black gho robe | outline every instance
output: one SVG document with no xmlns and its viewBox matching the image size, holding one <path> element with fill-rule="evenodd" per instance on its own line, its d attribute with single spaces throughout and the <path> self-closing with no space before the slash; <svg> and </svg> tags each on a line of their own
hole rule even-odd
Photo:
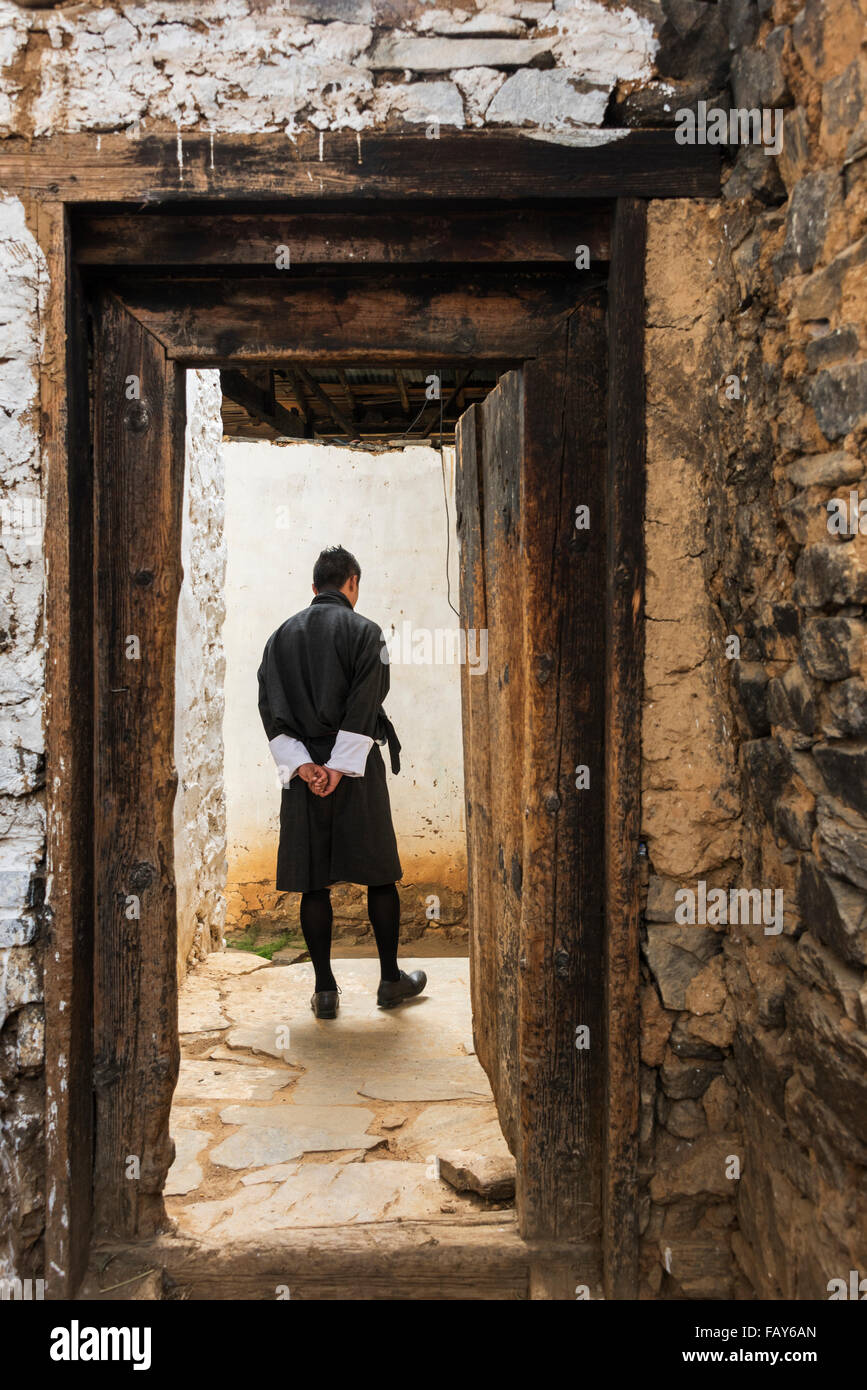
<svg viewBox="0 0 867 1390">
<path fill-rule="evenodd" d="M 388 659 L 381 628 L 356 612 L 344 594 L 329 589 L 316 595 L 308 607 L 288 619 L 267 641 L 258 675 L 260 715 L 283 785 L 276 881 L 277 891 L 310 891 L 341 881 L 367 885 L 393 882 L 402 876 L 391 814 L 384 763 L 378 744 L 389 743 L 393 773 L 399 771 L 399 743 L 381 705 L 391 684 Z M 306 761 L 320 764 L 344 773 L 335 790 L 327 797 L 316 796 L 296 772 Z"/>
</svg>

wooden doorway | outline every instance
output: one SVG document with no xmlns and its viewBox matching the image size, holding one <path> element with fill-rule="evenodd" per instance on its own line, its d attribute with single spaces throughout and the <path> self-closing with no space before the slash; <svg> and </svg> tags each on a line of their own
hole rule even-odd
<svg viewBox="0 0 867 1390">
<path fill-rule="evenodd" d="M 606 904 L 595 1006 L 604 998 L 602 1059 L 594 1080 L 600 1098 L 595 1211 L 609 1298 L 634 1291 L 637 1247 L 634 1187 L 637 1096 L 637 693 L 640 683 L 643 196 L 715 191 L 714 172 L 687 168 L 667 145 L 661 174 L 633 149 L 605 177 L 600 152 L 534 147 L 505 178 L 511 198 L 550 196 L 548 206 L 484 204 L 485 234 L 463 222 L 494 149 L 488 137 L 481 167 L 460 139 L 447 193 L 431 183 L 422 198 L 454 199 L 454 223 L 439 236 L 406 237 L 411 275 L 394 267 L 394 241 L 360 217 L 359 200 L 402 196 L 405 213 L 419 197 L 419 173 L 401 175 L 398 145 L 353 176 L 354 148 L 340 153 L 348 171 L 328 184 L 328 217 L 346 217 L 339 195 L 352 199 L 352 236 L 338 240 L 344 263 L 334 266 L 334 237 L 304 233 L 314 272 L 289 284 L 261 275 L 263 247 L 316 208 L 261 211 L 247 236 L 233 215 L 178 202 L 171 216 L 128 213 L 87 210 L 67 221 L 63 200 L 86 200 L 86 185 L 49 184 L 62 210 L 44 219 L 54 266 L 66 288 L 64 315 L 49 330 L 56 355 L 44 398 L 69 404 L 70 431 L 57 404 L 48 409 L 51 446 L 68 467 L 53 475 L 49 522 L 57 521 L 55 575 L 72 574 L 83 605 L 74 614 L 57 589 L 48 607 L 53 630 L 87 639 L 89 546 L 96 557 L 94 699 L 71 719 L 62 714 L 71 684 L 87 691 L 86 651 L 61 646 L 51 674 L 57 717 L 50 730 L 49 764 L 62 767 L 72 748 L 76 779 L 53 790 L 51 854 L 66 876 L 55 894 L 54 940 L 63 989 L 80 1046 L 70 1053 L 68 1021 L 49 1017 L 47 1065 L 60 1099 L 60 1118 L 49 1150 L 49 1182 L 58 1215 L 49 1222 L 49 1257 L 57 1272 L 56 1297 L 75 1285 L 86 1261 L 92 1222 L 120 1238 L 142 1237 L 159 1224 L 176 1041 L 165 1030 L 173 1005 L 172 903 L 170 701 L 153 697 L 171 653 L 165 629 L 179 579 L 176 535 L 178 430 L 177 373 L 188 365 L 242 366 L 280 360 L 510 362 L 526 374 L 542 340 L 565 327 L 580 293 L 571 252 L 579 241 L 596 248 L 594 274 L 606 285 L 609 403 L 604 495 L 604 766 L 598 788 L 605 826 L 605 864 L 594 868 Z M 544 989 L 524 1015 L 525 1067 L 517 1095 L 523 1108 L 559 1099 L 559 1081 L 538 1049 Z M 549 1249 L 579 1234 L 542 1177 L 528 1235 Z M 95 450 L 91 474 L 81 367 L 84 301 L 95 308 Z M 155 641 L 151 672 L 130 685 L 128 659 L 110 645 L 131 635 Z M 125 145 L 113 197 L 122 202 L 147 185 L 164 187 L 166 170 L 128 170 Z M 138 1185 L 126 1188 L 126 1124 L 140 1148 Z M 96 942 L 80 914 L 96 878 Z M 350 257 L 375 269 L 376 286 L 344 271 Z M 130 776 L 148 762 L 137 807 L 129 808 Z M 215 191 L 192 161 L 187 191 Z M 131 541 L 118 563 L 103 564 L 123 535 Z M 574 1007 L 556 1026 L 573 1041 Z M 244 179 L 226 183 L 225 196 L 245 197 Z M 62 1228 L 58 1213 L 72 1200 L 73 1228 Z M 538 856 L 543 835 L 537 824 L 526 844 Z M 141 376 L 139 398 L 127 396 L 127 376 Z M 142 917 L 125 917 L 131 897 L 141 898 Z M 273 161 L 255 196 L 275 186 Z M 36 178 L 37 156 L 28 150 L 26 176 Z M 613 205 L 587 201 L 595 195 L 621 195 Z M 96 1048 L 89 1050 L 88 1017 L 95 1019 Z M 97 1008 L 88 1008 L 92 961 Z M 89 1113 L 94 1084 L 99 1093 L 94 1126 Z M 91 1146 L 96 1152 L 95 1182 L 89 1187 Z M 294 186 L 303 197 L 305 171 L 297 170 Z M 70 510 L 81 528 L 70 541 Z M 88 732 L 99 750 L 90 760 Z"/>
</svg>

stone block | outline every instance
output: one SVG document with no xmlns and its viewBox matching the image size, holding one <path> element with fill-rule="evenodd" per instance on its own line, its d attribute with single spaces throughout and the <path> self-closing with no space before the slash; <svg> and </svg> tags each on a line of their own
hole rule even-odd
<svg viewBox="0 0 867 1390">
<path fill-rule="evenodd" d="M 516 1166 L 514 1158 L 510 1155 L 493 1155 L 455 1149 L 442 1152 L 438 1155 L 440 1176 L 458 1191 L 472 1191 L 490 1200 L 511 1201 L 515 1196 Z"/>
<path fill-rule="evenodd" d="M 540 71 L 524 70 L 512 74 L 497 92 L 487 110 L 488 123 L 515 126 L 531 125 L 542 128 L 562 129 L 570 126 L 601 125 L 608 101 L 608 89 L 576 81 L 563 71 Z"/>
<path fill-rule="evenodd" d="M 867 417 L 867 360 L 856 363 L 841 363 L 820 372 L 808 389 L 808 399 L 814 410 L 819 427 L 827 439 L 834 440 L 841 438 L 860 426 Z"/>
<path fill-rule="evenodd" d="M 671 1051 L 682 1060 L 698 1059 L 704 1061 L 715 1061 L 722 1062 L 725 1054 L 721 1048 L 694 1034 L 693 1026 L 698 1019 L 685 1015 L 680 1015 L 672 1028 L 669 1040 Z"/>
<path fill-rule="evenodd" d="M 745 48 L 735 53 L 731 66 L 731 79 L 733 94 L 733 105 L 738 108 L 776 108 L 785 104 L 788 98 L 787 82 L 783 64 L 783 55 L 787 34 L 787 29 L 779 25 L 766 37 L 762 46 Z"/>
<path fill-rule="evenodd" d="M 459 129 L 464 127 L 464 109 L 461 95 L 456 85 L 451 82 L 417 82 L 389 87 L 387 97 L 389 114 L 402 116 L 407 123 L 424 124 L 433 122 Z"/>
<path fill-rule="evenodd" d="M 793 663 L 782 676 L 769 681 L 767 694 L 768 712 L 772 724 L 798 730 L 809 737 L 815 731 L 816 711 L 811 689 L 799 664 Z"/>
<path fill-rule="evenodd" d="M 846 614 L 827 617 L 811 617 L 806 619 L 802 627 L 801 638 L 803 659 L 810 674 L 819 679 L 827 681 L 840 681 L 860 672 L 867 653 L 867 623 Z"/>
<path fill-rule="evenodd" d="M 863 263 L 867 256 L 867 234 L 840 253 L 825 267 L 811 275 L 798 292 L 795 299 L 796 312 L 802 321 L 829 320 L 835 316 L 840 306 L 843 280 L 849 271 Z"/>
<path fill-rule="evenodd" d="M 789 778 L 790 772 L 788 759 L 778 740 L 773 737 L 749 741 L 741 745 L 741 762 L 754 794 L 768 821 L 772 821 L 775 807 Z"/>
<path fill-rule="evenodd" d="M 785 1086 L 792 1072 L 792 1063 L 788 1053 L 785 1035 L 778 1036 L 768 1033 L 755 1032 L 742 1021 L 734 1038 L 733 1052 L 739 1080 L 739 1091 L 747 1090 L 756 1103 L 771 1107 L 782 1119 L 785 1115 Z"/>
<path fill-rule="evenodd" d="M 867 736 L 867 684 L 860 679 L 850 678 L 831 688 L 827 693 L 827 706 L 832 725 L 823 731 L 838 736 Z"/>
<path fill-rule="evenodd" d="M 25 1005 L 42 1002 L 41 958 L 35 946 L 14 946 L 0 949 L 0 1029 L 5 1023 L 7 1018 Z"/>
<path fill-rule="evenodd" d="M 815 372 L 836 363 L 848 361 L 858 355 L 859 339 L 856 327 L 850 323 L 838 327 L 807 343 L 805 353 L 809 370 Z"/>
<path fill-rule="evenodd" d="M 805 110 L 801 105 L 787 112 L 783 121 L 783 146 L 776 163 L 789 194 L 808 169 L 810 156 L 809 145 L 809 128 Z"/>
<path fill-rule="evenodd" d="M 711 1081 L 702 1098 L 702 1104 L 710 1133 L 719 1133 L 732 1129 L 737 1115 L 737 1093 L 723 1075 L 718 1075 Z"/>
<path fill-rule="evenodd" d="M 647 922 L 674 923 L 675 901 L 675 894 L 680 886 L 676 881 L 656 875 L 651 875 L 649 880 L 647 902 L 645 912 Z"/>
<path fill-rule="evenodd" d="M 813 857 L 805 855 L 799 862 L 797 888 L 798 908 L 804 927 L 815 934 L 823 943 L 852 965 L 867 968 L 867 899 L 863 891 L 841 879 L 823 871 Z"/>
<path fill-rule="evenodd" d="M 785 469 L 786 476 L 797 488 L 824 487 L 834 487 L 858 482 L 864 474 L 864 466 L 858 458 L 841 450 L 800 458 Z"/>
<path fill-rule="evenodd" d="M 813 756 L 832 795 L 862 815 L 867 815 L 867 740 L 849 742 L 819 743 L 813 747 Z"/>
<path fill-rule="evenodd" d="M 793 1048 L 804 1084 L 812 1097 L 821 1099 L 822 1107 L 832 1112 L 841 1126 L 853 1136 L 862 1155 L 855 1158 L 855 1145 L 848 1154 L 859 1162 L 867 1162 L 867 1108 L 864 1104 L 864 1078 L 867 1073 L 867 1036 L 834 1008 L 833 1004 L 816 991 L 792 986 L 787 997 L 787 1011 L 793 1038 Z"/>
<path fill-rule="evenodd" d="M 652 1067 L 660 1065 L 663 1059 L 674 1019 L 674 1015 L 663 1008 L 655 987 L 651 984 L 642 987 L 640 995 L 640 1057 L 645 1066 Z"/>
<path fill-rule="evenodd" d="M 815 987 L 829 992 L 849 1019 L 858 1027 L 863 1030 L 867 1024 L 867 989 L 863 971 L 842 961 L 836 953 L 828 949 L 812 931 L 803 934 L 798 943 L 798 949 L 793 966 L 799 976 Z"/>
<path fill-rule="evenodd" d="M 803 787 L 788 786 L 784 791 L 775 809 L 774 824 L 776 831 L 793 846 L 806 851 L 810 849 L 815 822 L 815 796 Z"/>
<path fill-rule="evenodd" d="M 786 233 L 783 247 L 774 259 L 774 274 L 778 282 L 792 274 L 803 274 L 812 269 L 822 250 L 831 214 L 841 199 L 841 182 L 837 173 L 821 171 L 808 174 L 795 185 L 789 200 L 786 222 Z"/>
<path fill-rule="evenodd" d="M 660 1081 L 666 1095 L 670 1100 L 699 1099 L 704 1093 L 712 1082 L 722 1071 L 722 1062 L 709 1059 L 687 1061 L 681 1060 L 671 1050 L 666 1056 L 660 1072 Z"/>
<path fill-rule="evenodd" d="M 695 1140 L 707 1131 L 706 1117 L 701 1104 L 695 1100 L 686 1099 L 672 1103 L 669 1108 L 665 1124 L 670 1133 L 681 1139 Z"/>
<path fill-rule="evenodd" d="M 506 37 L 488 38 L 416 37 L 392 34 L 378 40 L 368 60 L 369 67 L 375 71 L 388 70 L 407 70 L 415 72 L 448 72 L 456 69 L 478 67 L 501 68 L 519 68 L 533 64 L 553 64 L 554 57 L 550 41 L 545 39 L 510 38 Z"/>
<path fill-rule="evenodd" d="M 687 1198 L 697 1196 L 730 1198 L 737 1192 L 735 1180 L 726 1176 L 730 1155 L 740 1156 L 744 1150 L 740 1141 L 735 1135 L 709 1135 L 698 1140 L 686 1151 L 681 1160 L 662 1165 L 650 1182 L 650 1193 L 653 1201 L 665 1205 Z"/>
<path fill-rule="evenodd" d="M 721 936 L 711 928 L 697 925 L 690 926 L 648 925 L 645 954 L 666 1008 L 681 1010 L 686 1007 L 686 993 L 689 983 L 721 948 Z"/>
<path fill-rule="evenodd" d="M 807 546 L 796 562 L 793 594 L 796 602 L 808 608 L 819 608 L 833 604 L 841 606 L 867 602 L 867 562 L 856 543 L 816 544 Z"/>
<path fill-rule="evenodd" d="M 834 159 L 838 159 L 844 154 L 849 136 L 856 126 L 864 110 L 864 99 L 859 62 L 856 57 L 843 72 L 822 84 L 822 116 L 821 139 L 822 146 Z"/>
<path fill-rule="evenodd" d="M 735 664 L 734 678 L 736 689 L 754 737 L 761 737 L 770 733 L 770 724 L 768 716 L 767 699 L 768 676 L 761 663 L 740 661 Z"/>
</svg>

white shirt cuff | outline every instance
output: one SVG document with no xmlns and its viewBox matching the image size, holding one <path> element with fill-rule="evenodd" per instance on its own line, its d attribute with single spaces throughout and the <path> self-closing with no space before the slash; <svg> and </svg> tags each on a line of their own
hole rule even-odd
<svg viewBox="0 0 867 1390">
<path fill-rule="evenodd" d="M 351 777 L 363 777 L 368 754 L 375 741 L 370 737 L 346 731 L 340 730 L 335 741 L 331 756 L 325 766 Z"/>
<path fill-rule="evenodd" d="M 283 785 L 287 786 L 295 775 L 299 766 L 313 761 L 306 747 L 301 742 L 286 735 L 278 735 L 268 743 Z"/>
</svg>

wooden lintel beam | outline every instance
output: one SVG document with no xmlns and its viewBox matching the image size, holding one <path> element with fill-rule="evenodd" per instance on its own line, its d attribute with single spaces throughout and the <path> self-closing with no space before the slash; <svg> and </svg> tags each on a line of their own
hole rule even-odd
<svg viewBox="0 0 867 1390">
<path fill-rule="evenodd" d="M 428 368 L 432 360 L 443 366 L 519 362 L 532 353 L 534 341 L 571 313 L 579 296 L 602 278 L 568 271 L 560 274 L 493 272 L 464 277 L 390 275 L 272 280 L 219 278 L 210 281 L 125 277 L 115 282 L 115 292 L 131 313 L 162 343 L 169 357 L 190 367 L 301 363 L 417 365 Z"/>
<path fill-rule="evenodd" d="M 221 388 L 224 395 L 240 406 L 254 419 L 269 426 L 279 435 L 291 437 L 303 437 L 303 426 L 299 419 L 277 402 L 264 390 L 251 381 L 243 372 L 233 369 L 221 370 Z"/>
<path fill-rule="evenodd" d="M 619 197 L 716 197 L 720 190 L 721 151 L 718 146 L 678 145 L 673 129 L 600 129 L 596 143 L 574 145 L 529 137 L 526 132 L 489 130 L 442 135 L 431 158 L 431 143 L 423 133 L 309 132 L 287 140 L 282 133 L 251 135 L 213 135 L 209 132 L 150 134 L 132 140 L 126 133 L 78 133 L 5 140 L 0 148 L 0 185 L 9 191 L 71 203 L 150 203 L 275 201 L 275 189 L 281 198 L 307 201 L 424 200 L 441 208 L 444 201 L 486 198 L 501 200 L 544 197 L 560 202 Z"/>
</svg>

